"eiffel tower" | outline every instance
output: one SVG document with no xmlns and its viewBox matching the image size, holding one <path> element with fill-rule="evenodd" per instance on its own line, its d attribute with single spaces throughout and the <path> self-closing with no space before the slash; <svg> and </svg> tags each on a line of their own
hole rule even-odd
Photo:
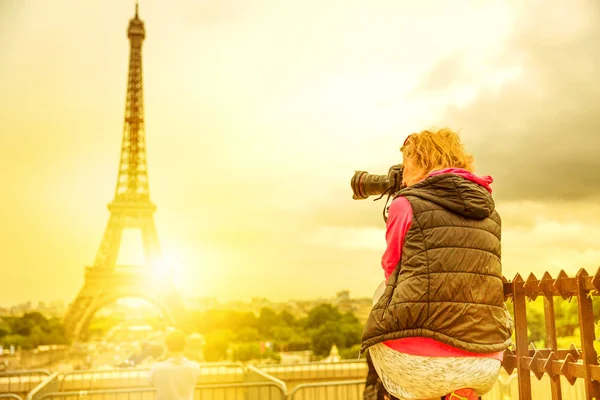
<svg viewBox="0 0 600 400">
<path fill-rule="evenodd" d="M 108 206 L 110 216 L 94 265 L 85 269 L 85 282 L 65 316 L 65 329 L 68 336 L 77 341 L 86 331 L 92 317 L 99 309 L 124 297 L 134 297 L 146 300 L 159 307 L 172 324 L 185 323 L 186 311 L 181 299 L 169 278 L 155 276 L 153 272 L 158 269 L 162 262 L 158 238 L 153 216 L 156 206 L 151 202 L 149 192 L 144 125 L 142 67 L 141 47 L 145 36 L 144 22 L 138 18 L 138 5 L 136 1 L 135 17 L 129 21 L 128 36 L 130 43 L 130 53 L 125 116 L 119 170 L 114 200 Z M 145 262 L 144 266 L 126 266 L 117 264 L 123 231 L 132 228 L 141 232 Z"/>
</svg>

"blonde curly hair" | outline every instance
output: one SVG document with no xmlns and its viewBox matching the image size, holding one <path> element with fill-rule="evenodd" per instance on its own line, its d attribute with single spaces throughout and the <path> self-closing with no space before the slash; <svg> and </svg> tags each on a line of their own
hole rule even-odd
<svg viewBox="0 0 600 400">
<path fill-rule="evenodd" d="M 448 128 L 443 128 L 438 130 L 434 129 L 424 130 L 420 132 L 409 135 L 400 149 L 406 162 L 407 158 L 412 164 L 426 175 L 433 171 L 448 168 L 461 168 L 474 173 L 474 157 L 467 153 L 461 141 L 458 133 Z"/>
</svg>

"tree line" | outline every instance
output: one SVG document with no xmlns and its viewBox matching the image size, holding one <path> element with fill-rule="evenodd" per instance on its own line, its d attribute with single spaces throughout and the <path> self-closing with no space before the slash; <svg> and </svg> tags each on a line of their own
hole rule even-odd
<svg viewBox="0 0 600 400">
<path fill-rule="evenodd" d="M 5 350 L 14 345 L 14 348 L 31 349 L 41 345 L 55 345 L 68 344 L 69 342 L 66 336 L 63 324 L 61 320 L 57 318 L 47 318 L 38 312 L 25 313 L 22 317 L 16 317 L 8 316 L 0 317 L 0 344 Z"/>
<path fill-rule="evenodd" d="M 270 308 L 264 308 L 258 313 L 230 310 L 211 310 L 193 313 L 187 331 L 200 333 L 205 337 L 204 357 L 207 362 L 224 360 L 245 361 L 259 359 L 279 359 L 279 353 L 285 351 L 311 351 L 317 360 L 327 356 L 333 344 L 337 346 L 343 359 L 356 359 L 358 355 L 363 326 L 352 312 L 343 312 L 330 304 L 321 304 L 310 310 L 307 316 L 298 318 L 286 310 L 277 312 Z M 69 344 L 61 318 L 48 318 L 38 312 L 29 312 L 20 317 L 6 316 L 0 318 L 0 346 L 7 349 L 11 347 L 29 349 L 42 345 L 52 345 Z M 578 311 L 576 297 L 572 301 L 555 298 L 554 303 L 558 348 L 568 348 L 573 344 L 580 348 Z M 538 348 L 546 348 L 543 296 L 527 303 L 528 340 Z M 116 319 L 103 317 L 92 322 L 89 329 L 99 338 L 120 321 Z M 600 297 L 593 297 L 594 321 L 600 321 Z M 600 323 L 597 323 L 596 337 L 600 339 Z M 594 344 L 600 355 L 600 342 L 596 340 Z M 512 315 L 512 302 L 507 305 Z"/>
<path fill-rule="evenodd" d="M 258 315 L 248 312 L 225 310 L 212 310 L 195 314 L 196 328 L 205 338 L 204 358 L 208 361 L 231 359 L 235 361 L 247 361 L 253 359 L 269 358 L 277 360 L 279 352 L 311 350 L 317 358 L 327 357 L 334 343 L 338 347 L 341 358 L 357 358 L 363 326 L 352 312 L 343 313 L 337 308 L 327 303 L 312 308 L 306 317 L 298 318 L 285 310 L 278 313 L 270 308 L 263 308 Z"/>
</svg>

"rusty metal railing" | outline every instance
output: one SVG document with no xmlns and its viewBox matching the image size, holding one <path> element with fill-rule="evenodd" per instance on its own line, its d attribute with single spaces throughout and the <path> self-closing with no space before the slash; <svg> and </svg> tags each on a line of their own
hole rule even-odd
<svg viewBox="0 0 600 400">
<path fill-rule="evenodd" d="M 504 280 L 504 290 L 506 299 L 513 302 L 515 321 L 515 347 L 506 351 L 503 366 L 510 375 L 516 369 L 520 400 L 532 400 L 531 385 L 532 375 L 539 380 L 546 374 L 550 377 L 551 393 L 551 400 L 562 400 L 561 375 L 572 386 L 578 378 L 584 381 L 586 398 L 600 400 L 600 368 L 597 355 L 593 345 L 595 340 L 592 296 L 600 296 L 600 267 L 595 275 L 590 275 L 582 268 L 575 277 L 570 277 L 562 270 L 555 279 L 547 271 L 540 280 L 531 273 L 525 281 L 518 273 L 512 281 Z M 556 323 L 554 308 L 554 297 L 566 299 L 576 298 L 578 309 L 578 321 L 580 333 L 581 349 L 573 345 L 568 349 L 559 349 L 557 344 Z M 526 307 L 527 301 L 532 301 L 543 295 L 544 303 L 545 339 L 547 349 L 536 349 L 528 340 L 527 312 Z"/>
</svg>

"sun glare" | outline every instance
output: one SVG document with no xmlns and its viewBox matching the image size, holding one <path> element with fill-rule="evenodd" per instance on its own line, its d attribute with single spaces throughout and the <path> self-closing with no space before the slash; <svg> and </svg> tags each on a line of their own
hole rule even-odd
<svg viewBox="0 0 600 400">
<path fill-rule="evenodd" d="M 126 266 L 143 266 L 145 262 L 145 258 L 141 230 L 138 228 L 125 228 L 122 232 L 120 246 L 116 264 Z"/>
<path fill-rule="evenodd" d="M 164 259 L 163 260 L 153 263 L 152 268 L 152 272 L 155 278 L 159 279 L 163 279 L 170 278 L 172 275 L 172 265 L 168 260 Z"/>
<path fill-rule="evenodd" d="M 146 260 L 144 252 L 141 230 L 134 228 L 123 229 L 120 249 L 116 265 L 144 267 L 150 269 L 150 275 L 156 280 L 172 279 L 175 266 L 179 264 L 179 260 L 174 258 L 172 254 L 168 252 L 161 258 Z"/>
<path fill-rule="evenodd" d="M 126 297 L 128 298 L 124 298 L 117 300 L 117 305 L 121 305 L 125 306 L 129 308 L 138 309 L 150 307 L 152 306 L 149 302 L 143 299 L 131 297 Z"/>
</svg>

